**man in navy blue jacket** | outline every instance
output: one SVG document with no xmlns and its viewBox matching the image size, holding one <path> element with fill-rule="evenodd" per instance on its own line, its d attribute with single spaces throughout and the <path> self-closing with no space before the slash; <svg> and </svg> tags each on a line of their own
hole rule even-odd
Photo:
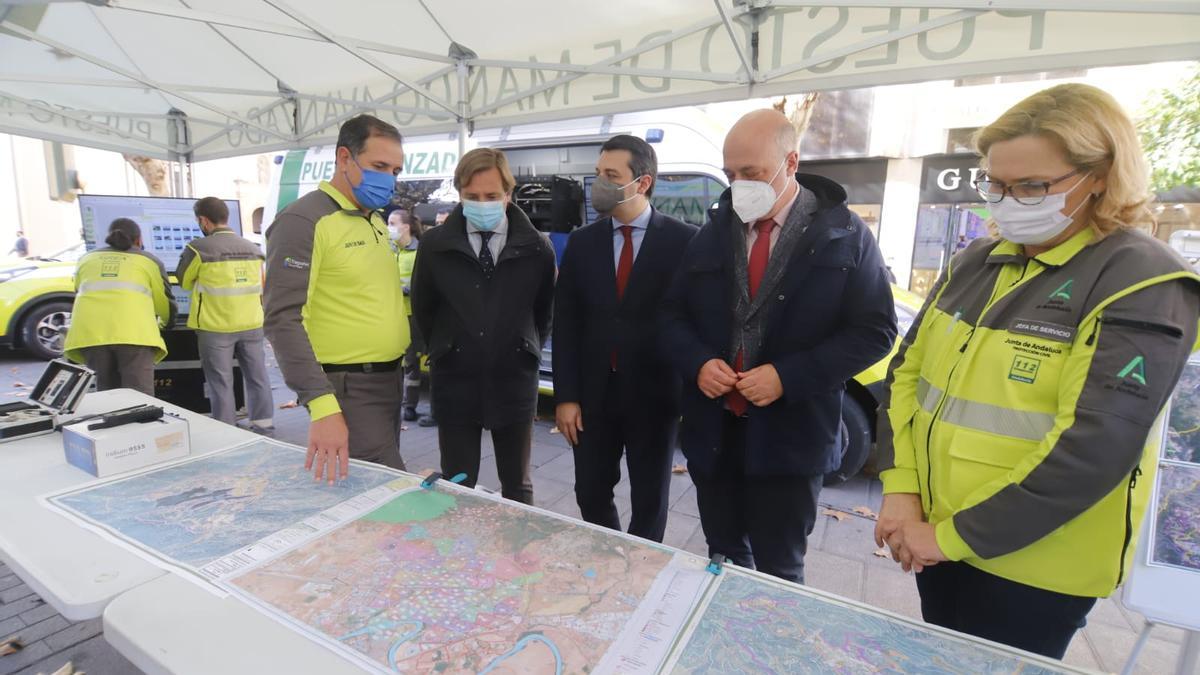
<svg viewBox="0 0 1200 675">
<path fill-rule="evenodd" d="M 679 409 L 680 383 L 659 351 L 658 311 L 685 248 L 698 228 L 656 211 L 650 204 L 658 170 L 654 148 L 640 137 L 619 134 L 603 144 L 591 193 L 592 206 L 606 216 L 571 233 L 556 284 L 552 353 L 558 428 L 574 449 L 577 503 L 585 521 L 620 530 L 619 513 L 614 504 L 614 488 L 620 479 L 622 453 L 628 467 L 632 504 L 629 533 L 661 542 L 667 519 L 671 462 Z"/>
<path fill-rule="evenodd" d="M 817 499 L 824 474 L 836 468 L 845 432 L 840 420 L 845 381 L 889 353 L 897 333 L 894 307 L 884 261 L 870 232 L 845 204 L 845 189 L 826 178 L 798 173 L 797 135 L 787 118 L 772 109 L 748 113 L 730 130 L 724 145 L 725 171 L 733 186 L 722 196 L 707 225 L 691 241 L 663 305 L 663 348 L 683 379 L 681 443 L 696 490 L 702 526 L 711 553 L 781 578 L 802 583 L 806 540 L 815 523 Z"/>
</svg>

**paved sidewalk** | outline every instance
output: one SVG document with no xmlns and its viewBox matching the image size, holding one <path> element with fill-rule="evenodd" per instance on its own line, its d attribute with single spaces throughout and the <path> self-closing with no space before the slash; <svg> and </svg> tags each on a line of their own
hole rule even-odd
<svg viewBox="0 0 1200 675">
<path fill-rule="evenodd" d="M 853 511 L 858 508 L 877 512 L 881 501 L 880 483 L 861 476 L 840 487 L 823 490 L 820 501 L 840 516 L 821 515 L 811 539 L 805 574 L 811 586 L 919 620 L 919 602 L 912 576 L 904 574 L 892 561 L 875 555 L 872 520 Z M 0 639 L 19 634 L 26 646 L 23 652 L 0 658 L 0 675 L 52 673 L 68 661 L 91 675 L 121 675 L 140 672 L 103 641 L 99 620 L 72 624 L 56 613 L 0 564 Z M 1070 664 L 1111 672 L 1120 670 L 1143 624 L 1142 616 L 1124 609 L 1117 600 L 1109 599 L 1098 602 L 1086 628 L 1075 638 L 1065 660 Z M 535 429 L 531 463 L 536 505 L 567 515 L 579 517 L 573 493 L 573 459 L 568 445 L 552 428 L 552 411 L 546 408 Z M 671 480 L 671 504 L 665 543 L 700 554 L 706 554 L 692 483 L 686 474 L 676 474 Z M 1147 674 L 1173 673 L 1183 632 L 1158 627 L 1145 647 L 1136 672 Z M 420 428 L 414 421 L 401 436 L 401 453 L 411 472 L 438 467 L 436 428 Z M 14 354 L 0 361 L 0 402 L 27 395 L 15 383 L 34 383 L 44 364 Z M 307 418 L 302 407 L 276 410 L 277 438 L 300 445 L 306 444 Z M 490 440 L 485 433 L 480 484 L 499 490 Z M 277 408 L 295 397 L 283 384 L 272 355 L 268 354 Z M 617 489 L 617 504 L 625 523 L 631 510 L 628 481 L 623 479 Z M 684 464 L 682 456 L 677 453 L 676 464 Z"/>
</svg>

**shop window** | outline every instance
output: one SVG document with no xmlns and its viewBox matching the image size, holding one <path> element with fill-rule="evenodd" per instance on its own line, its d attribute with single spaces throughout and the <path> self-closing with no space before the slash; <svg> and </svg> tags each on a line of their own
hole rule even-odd
<svg viewBox="0 0 1200 675">
<path fill-rule="evenodd" d="M 982 205 L 970 204 L 930 204 L 919 208 L 910 280 L 910 290 L 919 295 L 926 296 L 952 256 L 965 248 L 975 239 L 989 236 L 987 224 L 990 214 Z"/>
</svg>

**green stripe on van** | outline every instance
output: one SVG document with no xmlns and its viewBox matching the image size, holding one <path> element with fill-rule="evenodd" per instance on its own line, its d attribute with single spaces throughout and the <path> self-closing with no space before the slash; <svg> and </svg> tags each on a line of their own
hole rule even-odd
<svg viewBox="0 0 1200 675">
<path fill-rule="evenodd" d="M 299 178 L 304 162 L 307 150 L 288 150 L 281 171 L 278 198 L 276 213 L 280 212 L 299 197 Z"/>
</svg>

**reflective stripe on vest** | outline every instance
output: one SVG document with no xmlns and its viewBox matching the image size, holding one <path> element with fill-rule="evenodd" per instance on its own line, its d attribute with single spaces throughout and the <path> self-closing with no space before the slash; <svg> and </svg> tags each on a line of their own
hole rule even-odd
<svg viewBox="0 0 1200 675">
<path fill-rule="evenodd" d="M 199 293 L 215 296 L 232 296 L 257 295 L 262 293 L 262 285 L 223 288 L 207 286 L 197 283 L 194 290 Z"/>
<path fill-rule="evenodd" d="M 1054 427 L 1055 414 L 1021 411 L 955 397 L 946 397 L 939 420 L 962 427 L 997 435 L 1037 442 L 1042 440 Z M 922 408 L 932 415 L 937 413 L 938 403 L 944 392 L 922 378 L 918 381 L 917 398 Z"/>
<path fill-rule="evenodd" d="M 81 295 L 96 291 L 102 291 L 119 290 L 137 292 L 153 298 L 151 290 L 143 285 L 134 282 L 102 280 L 85 282 L 80 285 L 78 292 Z"/>
<path fill-rule="evenodd" d="M 918 404 L 925 410 L 931 414 L 935 413 L 939 402 L 944 392 L 930 383 L 923 376 L 918 380 L 917 393 Z"/>
</svg>

